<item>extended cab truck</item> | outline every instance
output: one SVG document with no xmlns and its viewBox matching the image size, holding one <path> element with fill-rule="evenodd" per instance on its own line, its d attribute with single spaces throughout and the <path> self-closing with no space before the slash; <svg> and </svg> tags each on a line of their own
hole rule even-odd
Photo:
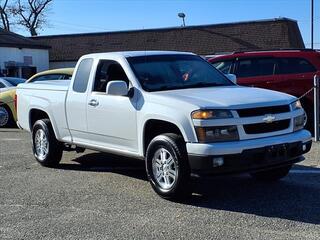
<svg viewBox="0 0 320 240">
<path fill-rule="evenodd" d="M 302 155 L 311 149 L 311 134 L 303 129 L 305 124 L 305 113 L 296 97 L 281 93 L 256 88 L 240 87 L 234 83 L 232 76 L 228 78 L 200 57 L 191 53 L 144 51 L 136 52 L 105 53 L 86 55 L 80 58 L 71 81 L 53 81 L 24 84 L 19 85 L 17 92 L 18 124 L 32 133 L 33 150 L 35 158 L 44 166 L 56 166 L 62 157 L 63 150 L 78 149 L 90 149 L 145 159 L 147 175 L 154 190 L 163 197 L 170 199 L 185 196 L 189 189 L 188 183 L 191 172 L 199 174 L 206 173 L 217 174 L 239 172 L 249 172 L 255 179 L 266 180 L 277 180 L 287 175 L 292 165 L 302 160 Z"/>
</svg>

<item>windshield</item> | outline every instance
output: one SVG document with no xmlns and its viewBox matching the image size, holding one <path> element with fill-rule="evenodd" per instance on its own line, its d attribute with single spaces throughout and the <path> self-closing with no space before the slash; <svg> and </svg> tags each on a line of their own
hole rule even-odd
<svg viewBox="0 0 320 240">
<path fill-rule="evenodd" d="M 206 87 L 235 85 L 211 65 L 200 57 L 195 55 L 184 55 L 180 54 L 178 55 L 162 55 L 131 57 L 127 58 L 141 85 L 147 91 L 157 91 L 173 89 L 195 88 Z"/>
<path fill-rule="evenodd" d="M 19 78 L 7 77 L 3 77 L 3 79 L 4 79 L 8 82 L 13 86 L 17 86 L 18 84 L 23 83 L 27 80 Z"/>
</svg>

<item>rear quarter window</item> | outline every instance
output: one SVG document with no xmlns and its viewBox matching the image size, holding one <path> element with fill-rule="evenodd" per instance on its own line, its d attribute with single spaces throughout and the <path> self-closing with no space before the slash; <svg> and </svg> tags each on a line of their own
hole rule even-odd
<svg viewBox="0 0 320 240">
<path fill-rule="evenodd" d="M 316 72 L 316 68 L 309 62 L 305 59 L 301 58 L 279 58 L 278 61 L 278 67 L 276 73 L 279 74 L 294 74 L 312 72 Z"/>
<path fill-rule="evenodd" d="M 83 59 L 80 63 L 78 69 L 77 69 L 73 85 L 73 91 L 77 92 L 82 93 L 86 92 L 89 78 L 93 62 L 93 59 L 89 58 L 87 59 Z"/>
</svg>

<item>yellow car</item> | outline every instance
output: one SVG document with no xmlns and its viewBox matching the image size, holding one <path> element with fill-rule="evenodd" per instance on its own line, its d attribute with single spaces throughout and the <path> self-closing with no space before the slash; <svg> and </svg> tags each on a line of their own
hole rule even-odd
<svg viewBox="0 0 320 240">
<path fill-rule="evenodd" d="M 57 69 L 45 71 L 38 73 L 34 75 L 26 81 L 27 83 L 32 82 L 40 81 L 57 80 L 70 80 L 72 76 L 74 69 L 75 68 L 60 68 L 62 69 Z"/>
<path fill-rule="evenodd" d="M 5 127 L 13 125 L 16 120 L 16 112 L 14 100 L 15 96 L 15 89 L 12 89 L 4 92 L 0 92 L 0 128 L 3 127 Z"/>
<path fill-rule="evenodd" d="M 16 89 L 15 88 L 4 92 L 0 92 L 0 128 L 10 126 L 17 121 L 17 117 L 16 110 L 14 102 L 15 98 Z M 25 82 L 27 83 L 40 81 L 57 80 L 67 80 L 71 79 L 74 69 L 75 68 L 60 68 L 62 69 L 58 69 L 50 70 L 38 73 L 34 75 Z"/>
</svg>

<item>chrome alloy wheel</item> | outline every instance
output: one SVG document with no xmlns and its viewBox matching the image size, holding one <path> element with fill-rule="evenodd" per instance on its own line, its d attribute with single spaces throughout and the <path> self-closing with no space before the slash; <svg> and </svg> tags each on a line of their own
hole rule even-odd
<svg viewBox="0 0 320 240">
<path fill-rule="evenodd" d="M 0 106 L 0 127 L 3 127 L 7 125 L 9 121 L 9 113 L 5 107 Z"/>
<path fill-rule="evenodd" d="M 39 129 L 38 129 L 35 134 L 34 141 L 35 152 L 37 156 L 37 158 L 41 161 L 45 159 L 49 151 L 49 143 L 47 137 L 47 136 L 44 131 L 45 130 Z"/>
<path fill-rule="evenodd" d="M 178 170 L 177 165 L 172 156 L 165 148 L 161 148 L 156 151 L 152 160 L 152 165 L 153 173 L 155 180 L 160 187 L 165 190 L 167 190 L 171 188 L 175 183 L 177 179 L 178 175 Z"/>
</svg>

